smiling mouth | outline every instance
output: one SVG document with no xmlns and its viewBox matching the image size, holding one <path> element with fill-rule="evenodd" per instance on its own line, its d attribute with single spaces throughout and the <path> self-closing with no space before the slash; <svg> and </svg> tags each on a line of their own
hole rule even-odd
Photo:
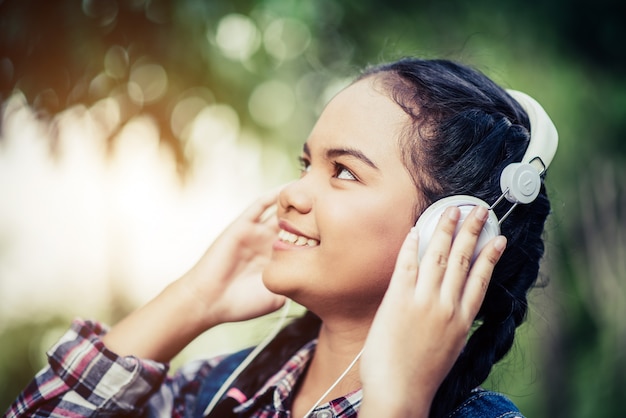
<svg viewBox="0 0 626 418">
<path fill-rule="evenodd" d="M 287 231 L 281 229 L 278 234 L 278 237 L 280 241 L 294 245 L 299 246 L 303 246 L 314 247 L 319 245 L 319 241 L 317 240 L 297 235 Z"/>
</svg>

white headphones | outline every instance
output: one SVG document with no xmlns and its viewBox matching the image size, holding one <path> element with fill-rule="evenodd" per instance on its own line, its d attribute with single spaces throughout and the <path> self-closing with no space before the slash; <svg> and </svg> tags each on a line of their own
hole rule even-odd
<svg viewBox="0 0 626 418">
<path fill-rule="evenodd" d="M 479 237 L 472 260 L 476 258 L 488 241 L 500 234 L 500 225 L 519 203 L 528 204 L 535 200 L 540 190 L 543 175 L 552 161 L 558 145 L 558 133 L 554 124 L 541 105 L 527 94 L 513 90 L 507 90 L 508 94 L 514 98 L 523 108 L 526 112 L 530 121 L 531 133 L 530 142 L 521 162 L 509 164 L 502 172 L 500 178 L 500 185 L 502 194 L 492 206 L 478 198 L 467 195 L 457 195 L 446 197 L 434 203 L 425 210 L 417 221 L 416 226 L 419 233 L 419 258 L 421 259 L 426 250 L 429 241 L 442 214 L 447 207 L 456 206 L 460 209 L 461 215 L 456 232 L 458 232 L 461 224 L 475 205 L 482 205 L 488 208 L 488 218 Z M 499 221 L 493 210 L 505 197 L 513 205 Z"/>
</svg>

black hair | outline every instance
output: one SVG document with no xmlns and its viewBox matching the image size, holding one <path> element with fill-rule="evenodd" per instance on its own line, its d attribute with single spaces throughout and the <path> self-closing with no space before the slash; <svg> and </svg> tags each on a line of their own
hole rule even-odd
<svg viewBox="0 0 626 418">
<path fill-rule="evenodd" d="M 361 77 L 377 77 L 383 90 L 400 105 L 413 121 L 399 140 L 404 161 L 426 205 L 446 196 L 462 194 L 475 196 L 489 203 L 495 202 L 501 193 L 499 182 L 501 172 L 508 164 L 521 161 L 530 140 L 530 127 L 527 115 L 520 105 L 499 86 L 482 73 L 469 67 L 445 60 L 405 59 L 369 69 Z M 538 198 L 530 204 L 517 206 L 501 226 L 502 233 L 507 237 L 507 247 L 495 268 L 484 300 L 476 318 L 476 327 L 460 356 L 438 390 L 431 407 L 431 417 L 443 417 L 487 378 L 494 364 L 504 357 L 512 347 L 516 328 L 525 320 L 528 309 L 528 293 L 537 281 L 540 261 L 544 254 L 543 228 L 551 207 L 545 189 L 542 185 Z M 417 208 L 418 214 L 426 208 Z"/>
<path fill-rule="evenodd" d="M 499 175 L 507 164 L 520 161 L 528 145 L 530 128 L 528 118 L 521 106 L 500 87 L 478 70 L 446 60 L 425 60 L 409 58 L 367 69 L 359 78 L 373 77 L 383 94 L 389 95 L 411 118 L 412 122 L 402 133 L 399 142 L 404 162 L 426 205 L 449 195 L 468 194 L 492 203 L 500 196 Z M 475 328 L 460 356 L 438 390 L 431 408 L 430 417 L 444 417 L 487 378 L 494 364 L 504 357 L 512 347 L 515 330 L 526 318 L 528 307 L 527 294 L 536 282 L 544 248 L 542 233 L 550 207 L 544 186 L 532 204 L 518 206 L 500 227 L 507 238 L 507 247 L 495 269 L 483 303 L 476 318 Z M 237 379 L 235 385 L 248 395 L 252 395 L 300 348 L 318 334 L 322 321 L 312 313 L 308 312 L 285 327 Z M 424 210 L 426 206 L 416 208 L 416 216 Z"/>
</svg>

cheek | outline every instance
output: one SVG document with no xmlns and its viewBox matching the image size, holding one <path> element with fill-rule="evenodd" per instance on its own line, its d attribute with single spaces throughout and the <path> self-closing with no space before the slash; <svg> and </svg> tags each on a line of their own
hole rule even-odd
<svg viewBox="0 0 626 418">
<path fill-rule="evenodd" d="M 332 248 L 328 249 L 337 256 L 331 267 L 334 271 L 354 270 L 355 274 L 373 279 L 381 279 L 388 280 L 394 268 L 399 249 L 407 234 L 413 225 L 412 216 L 412 210 L 406 213 L 384 206 L 380 208 L 370 207 L 368 211 L 362 211 L 337 219 L 337 224 L 342 227 L 336 227 L 337 235 L 332 241 Z"/>
</svg>

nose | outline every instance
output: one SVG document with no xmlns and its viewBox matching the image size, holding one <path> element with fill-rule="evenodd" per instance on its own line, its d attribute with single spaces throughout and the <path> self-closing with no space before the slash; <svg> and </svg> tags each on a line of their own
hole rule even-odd
<svg viewBox="0 0 626 418">
<path fill-rule="evenodd" d="M 283 187 L 279 194 L 278 201 L 280 209 L 284 212 L 295 211 L 299 213 L 305 214 L 310 212 L 312 207 L 312 199 L 309 188 L 306 185 L 305 177 L 295 180 Z"/>
</svg>

